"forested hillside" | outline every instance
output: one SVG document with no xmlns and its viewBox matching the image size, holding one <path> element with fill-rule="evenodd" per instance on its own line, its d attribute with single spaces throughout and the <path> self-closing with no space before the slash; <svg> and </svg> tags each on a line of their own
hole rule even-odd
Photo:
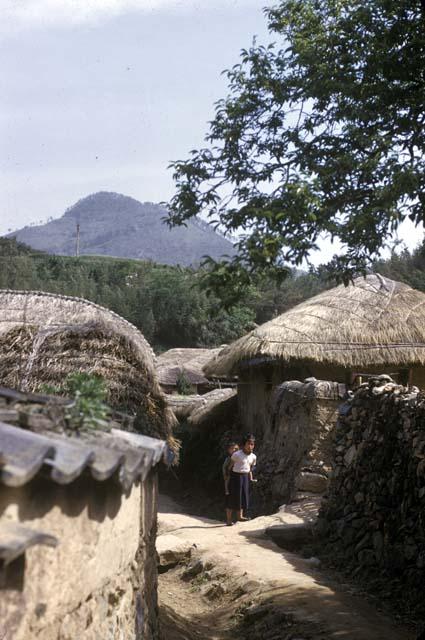
<svg viewBox="0 0 425 640">
<path fill-rule="evenodd" d="M 0 288 L 40 290 L 82 297 L 112 309 L 136 325 L 158 350 L 174 346 L 213 346 L 232 341 L 252 329 L 255 323 L 262 323 L 322 289 L 325 285 L 319 278 L 312 276 L 303 276 L 291 278 L 280 287 L 264 281 L 246 289 L 243 299 L 228 310 L 223 309 L 220 302 L 212 295 L 208 296 L 200 286 L 202 272 L 191 269 L 160 265 L 151 262 L 88 256 L 77 258 L 50 255 L 35 251 L 13 239 L 0 238 Z"/>
<path fill-rule="evenodd" d="M 203 271 L 156 264 L 152 262 L 104 257 L 83 256 L 79 258 L 50 255 L 35 251 L 15 240 L 0 238 L 0 288 L 40 290 L 82 297 L 112 309 L 136 325 L 158 350 L 173 347 L 215 346 L 235 340 L 258 324 L 265 322 L 333 284 L 320 275 L 295 273 L 280 285 L 264 278 L 247 287 L 242 298 L 228 310 L 224 309 L 218 299 L 206 293 L 201 286 Z M 375 265 L 378 272 L 391 278 L 403 281 L 416 288 L 425 291 L 425 248 L 421 247 L 412 254 L 405 251 Z"/>
</svg>

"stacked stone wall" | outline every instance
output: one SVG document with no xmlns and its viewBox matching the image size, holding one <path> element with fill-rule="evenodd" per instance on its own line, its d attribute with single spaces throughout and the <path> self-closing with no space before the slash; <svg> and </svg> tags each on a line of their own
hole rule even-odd
<svg viewBox="0 0 425 640">
<path fill-rule="evenodd" d="M 422 617 L 425 612 L 423 589 L 425 582 L 425 395 L 416 388 L 405 388 L 382 378 L 373 380 L 360 388 L 351 400 L 342 405 L 335 435 L 335 456 L 330 487 L 319 518 L 319 531 L 333 560 L 352 574 L 368 576 L 390 596 L 403 603 Z"/>
</svg>

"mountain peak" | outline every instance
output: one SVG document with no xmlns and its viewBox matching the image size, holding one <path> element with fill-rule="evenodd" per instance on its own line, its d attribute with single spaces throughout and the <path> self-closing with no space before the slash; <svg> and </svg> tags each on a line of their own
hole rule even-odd
<svg viewBox="0 0 425 640">
<path fill-rule="evenodd" d="M 79 200 L 65 211 L 65 216 L 78 217 L 87 214 L 92 215 L 103 209 L 119 210 L 128 209 L 136 211 L 143 205 L 160 208 L 160 206 L 149 202 L 143 203 L 131 197 L 120 193 L 104 191 L 100 191 L 84 197 Z"/>
<path fill-rule="evenodd" d="M 75 255 L 76 247 L 76 224 L 80 224 L 80 253 L 151 260 L 160 263 L 198 266 L 205 255 L 217 258 L 235 253 L 231 242 L 216 232 L 204 221 L 196 219 L 188 221 L 187 226 L 169 229 L 163 220 L 167 212 L 164 206 L 150 202 L 141 202 L 131 197 L 115 192 L 101 191 L 86 196 L 67 209 L 62 217 L 40 226 L 26 227 L 11 234 L 19 241 L 39 250 L 61 255 Z"/>
</svg>

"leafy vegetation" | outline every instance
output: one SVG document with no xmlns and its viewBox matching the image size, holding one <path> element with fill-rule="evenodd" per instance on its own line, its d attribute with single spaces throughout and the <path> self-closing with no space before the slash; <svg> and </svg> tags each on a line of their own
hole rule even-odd
<svg viewBox="0 0 425 640">
<path fill-rule="evenodd" d="M 185 371 L 182 371 L 178 374 L 176 382 L 176 386 L 178 394 L 183 395 L 190 395 L 192 388 L 192 384 L 191 386 L 190 382 L 184 372 Z"/>
<path fill-rule="evenodd" d="M 235 339 L 251 328 L 254 320 L 254 312 L 244 304 L 238 305 L 230 312 L 222 309 L 217 299 L 208 297 L 199 287 L 199 274 L 193 269 L 159 265 L 135 260 L 88 256 L 77 258 L 50 255 L 34 252 L 14 240 L 0 239 L 0 288 L 44 291 L 85 298 L 113 310 L 137 326 L 151 343 L 160 350 L 173 346 L 207 346 Z"/>
<path fill-rule="evenodd" d="M 316 273 L 291 272 L 285 281 L 278 283 L 269 275 L 259 276 L 243 289 L 240 302 L 226 309 L 221 301 L 213 295 L 207 296 L 200 283 L 205 276 L 205 270 L 196 271 L 132 260 L 115 259 L 106 257 L 83 257 L 77 258 L 54 256 L 36 252 L 14 240 L 0 239 L 0 288 L 49 291 L 60 294 L 83 297 L 111 309 L 136 325 L 157 350 L 178 347 L 216 346 L 236 339 L 258 324 L 264 323 L 334 284 L 320 271 Z M 404 249 L 401 253 L 393 252 L 389 259 L 376 262 L 373 268 L 384 276 L 404 282 L 417 289 L 425 291 L 425 244 L 411 253 Z"/>
<path fill-rule="evenodd" d="M 226 309 L 218 298 L 213 295 L 208 296 L 202 288 L 201 282 L 206 270 L 195 271 L 191 269 L 159 265 L 135 260 L 88 256 L 77 258 L 50 255 L 33 251 L 16 241 L 2 238 L 0 242 L 0 288 L 44 291 L 85 298 L 111 309 L 137 326 L 157 350 L 178 347 L 215 346 L 235 340 L 254 327 L 254 323 L 262 323 L 325 288 L 330 284 L 318 276 L 292 273 L 286 281 L 279 286 L 271 279 L 264 276 L 243 289 L 240 302 Z"/>
<path fill-rule="evenodd" d="M 405 249 L 399 254 L 393 252 L 389 260 L 377 262 L 375 266 L 376 270 L 383 275 L 395 280 L 404 282 L 414 288 L 425 292 L 425 242 L 411 253 Z"/>
<path fill-rule="evenodd" d="M 206 286 L 222 295 L 224 282 L 227 297 L 232 284 L 235 297 L 255 273 L 264 272 L 283 278 L 289 274 L 286 264 L 299 265 L 308 259 L 322 235 L 341 240 L 343 255 L 335 256 L 330 266 L 335 276 L 347 282 L 355 272 L 364 272 L 406 217 L 418 224 L 425 221 L 425 64 L 425 1 L 415 0 L 282 0 L 266 12 L 270 32 L 277 43 L 266 47 L 255 44 L 241 53 L 241 62 L 227 72 L 230 94 L 218 103 L 206 139 L 207 147 L 192 152 L 189 160 L 173 162 L 177 192 L 171 203 L 170 225 L 180 225 L 202 211 L 207 211 L 211 221 L 229 232 L 241 231 L 238 256 L 224 263 L 214 263 L 207 275 Z"/>
<path fill-rule="evenodd" d="M 106 404 L 107 390 L 105 382 L 101 377 L 82 372 L 76 372 L 68 375 L 62 385 L 58 386 L 43 385 L 41 390 L 47 393 L 62 395 L 67 397 L 70 401 L 65 407 L 64 420 L 67 430 L 77 433 L 94 429 L 108 430 L 108 424 L 107 420 L 111 413 L 110 409 Z"/>
</svg>

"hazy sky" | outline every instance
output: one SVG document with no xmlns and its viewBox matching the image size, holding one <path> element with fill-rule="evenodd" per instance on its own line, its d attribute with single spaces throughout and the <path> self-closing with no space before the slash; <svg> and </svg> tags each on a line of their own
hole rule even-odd
<svg viewBox="0 0 425 640">
<path fill-rule="evenodd" d="M 57 217 L 79 198 L 99 190 L 118 191 L 141 200 L 163 201 L 172 195 L 171 172 L 166 169 L 170 160 L 186 157 L 188 151 L 201 143 L 213 113 L 213 102 L 225 94 L 226 83 L 221 71 L 237 62 L 240 49 L 249 45 L 254 34 L 266 37 L 265 20 L 261 10 L 265 0 L 184 0 L 180 2 L 167 0 L 0 0 L 2 23 L 0 27 L 1 143 L 0 233 L 49 216 Z"/>
<path fill-rule="evenodd" d="M 36 221 L 59 216 L 78 199 L 99 190 L 117 191 L 141 200 L 166 201 L 173 193 L 171 173 L 167 168 L 169 161 L 186 157 L 189 150 L 200 145 L 212 115 L 214 101 L 225 95 L 226 81 L 220 71 L 237 63 L 240 49 L 249 45 L 254 35 L 267 42 L 266 22 L 261 10 L 266 0 L 0 0 L 0 92 L 0 234 Z M 413 247 L 421 237 L 411 226 L 400 234 Z"/>
</svg>

